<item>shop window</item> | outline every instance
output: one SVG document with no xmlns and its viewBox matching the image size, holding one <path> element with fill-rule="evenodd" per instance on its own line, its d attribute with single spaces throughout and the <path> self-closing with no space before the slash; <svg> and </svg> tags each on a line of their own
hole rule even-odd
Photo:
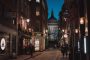
<svg viewBox="0 0 90 60">
<path fill-rule="evenodd" d="M 39 16 L 40 14 L 40 10 L 38 6 L 36 9 L 36 16 Z"/>
</svg>

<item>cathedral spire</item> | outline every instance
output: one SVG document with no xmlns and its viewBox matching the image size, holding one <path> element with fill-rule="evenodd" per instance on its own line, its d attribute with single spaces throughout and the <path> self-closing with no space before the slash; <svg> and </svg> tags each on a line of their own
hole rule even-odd
<svg viewBox="0 0 90 60">
<path fill-rule="evenodd" d="M 51 12 L 51 17 L 48 19 L 51 20 L 52 19 L 57 20 L 54 15 L 53 8 Z"/>
<path fill-rule="evenodd" d="M 51 16 L 52 17 L 54 17 L 54 14 L 52 9 Z"/>
</svg>

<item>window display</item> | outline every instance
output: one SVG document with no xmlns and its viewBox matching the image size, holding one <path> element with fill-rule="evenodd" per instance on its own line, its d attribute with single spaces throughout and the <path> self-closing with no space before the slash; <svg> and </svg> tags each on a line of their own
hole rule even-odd
<svg viewBox="0 0 90 60">
<path fill-rule="evenodd" d="M 35 42 L 35 51 L 39 50 L 39 41 L 38 38 Z"/>
</svg>

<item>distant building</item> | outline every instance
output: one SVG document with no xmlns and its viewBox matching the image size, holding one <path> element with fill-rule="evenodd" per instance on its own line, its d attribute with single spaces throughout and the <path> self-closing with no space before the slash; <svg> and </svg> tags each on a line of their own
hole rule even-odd
<svg viewBox="0 0 90 60">
<path fill-rule="evenodd" d="M 89 6 L 88 0 L 64 0 L 64 4 L 62 8 L 62 11 L 60 13 L 60 26 L 62 30 L 63 33 L 63 30 L 67 30 L 69 40 L 70 50 L 71 48 L 70 53 L 70 60 L 75 60 L 73 59 L 78 60 L 89 60 L 90 58 L 90 51 L 89 47 L 90 49 L 89 45 L 90 41 L 88 39 L 88 25 L 89 27 L 88 22 L 89 18 L 90 20 L 89 15 L 89 9 L 90 11 Z M 85 48 L 85 41 L 84 43 L 85 39 L 86 37 L 86 44 L 87 42 L 86 47 L 87 45 L 86 50 L 85 52 Z M 80 22 L 82 19 L 84 22 L 82 25 Z M 79 54 L 77 55 L 78 54 L 74 52 L 77 52 L 77 50 Z M 77 58 L 75 57 L 80 56 Z M 62 35 L 63 37 L 63 34 Z M 78 44 L 79 43 L 81 44 Z M 86 52 L 88 53 L 85 53 Z"/>
<path fill-rule="evenodd" d="M 52 10 L 51 16 L 48 20 L 48 39 L 50 43 L 48 44 L 53 46 L 57 43 L 58 39 L 58 22 L 56 18 L 55 19 L 54 15 Z"/>
</svg>

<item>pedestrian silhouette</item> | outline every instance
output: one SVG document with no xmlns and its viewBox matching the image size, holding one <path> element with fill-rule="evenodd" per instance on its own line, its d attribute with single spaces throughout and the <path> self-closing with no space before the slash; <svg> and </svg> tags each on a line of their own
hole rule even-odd
<svg viewBox="0 0 90 60">
<path fill-rule="evenodd" d="M 64 58 L 65 55 L 67 58 L 68 54 L 68 44 L 65 44 L 61 46 L 61 52 Z"/>
<path fill-rule="evenodd" d="M 33 46 L 30 42 L 29 46 L 30 52 L 31 57 L 33 57 L 34 49 L 34 44 Z"/>
</svg>

